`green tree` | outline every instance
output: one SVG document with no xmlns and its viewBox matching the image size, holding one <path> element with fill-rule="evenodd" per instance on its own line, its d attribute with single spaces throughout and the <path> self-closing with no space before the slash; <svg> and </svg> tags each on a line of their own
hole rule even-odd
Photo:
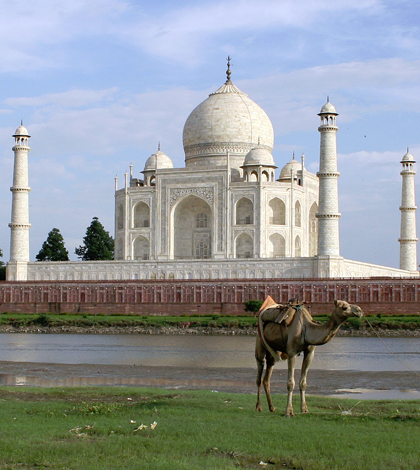
<svg viewBox="0 0 420 470">
<path fill-rule="evenodd" d="M 250 300 L 245 303 L 245 311 L 255 313 L 259 311 L 263 303 L 263 301 L 259 300 Z"/>
<path fill-rule="evenodd" d="M 102 224 L 99 221 L 97 217 L 94 217 L 89 227 L 87 228 L 85 237 L 83 238 L 84 244 L 75 249 L 75 254 L 81 259 L 85 261 L 104 260 L 112 260 L 114 257 L 114 240 L 104 228 Z"/>
<path fill-rule="evenodd" d="M 47 240 L 43 244 L 41 249 L 36 256 L 36 261 L 69 261 L 69 255 L 68 251 L 65 247 L 64 240 L 58 228 L 54 228 L 48 233 Z"/>
</svg>

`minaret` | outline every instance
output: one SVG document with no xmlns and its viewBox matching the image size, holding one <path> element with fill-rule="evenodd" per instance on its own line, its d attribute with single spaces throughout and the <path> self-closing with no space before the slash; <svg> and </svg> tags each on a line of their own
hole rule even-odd
<svg viewBox="0 0 420 470">
<path fill-rule="evenodd" d="M 336 135 L 338 128 L 336 125 L 336 117 L 338 114 L 334 106 L 328 101 L 322 108 L 319 114 L 321 121 L 320 127 L 318 129 L 320 133 L 320 158 L 319 171 L 317 175 L 319 178 L 319 212 L 315 215 L 318 219 L 318 256 L 340 256 L 339 241 L 339 219 L 341 215 L 338 211 L 338 178 L 340 174 L 337 170 L 337 154 Z"/>
<path fill-rule="evenodd" d="M 12 205 L 11 222 L 8 226 L 11 228 L 10 251 L 10 260 L 7 266 L 7 280 L 27 280 L 27 264 L 29 261 L 29 230 L 31 226 L 29 222 L 29 195 L 30 189 L 28 185 L 28 153 L 30 150 L 28 143 L 29 135 L 27 129 L 22 124 L 16 131 L 13 137 L 15 137 L 15 144 L 12 150 L 14 151 L 14 168 L 13 185 L 10 189 L 12 193 Z"/>
<path fill-rule="evenodd" d="M 407 152 L 401 160 L 402 168 L 401 174 L 402 178 L 402 197 L 400 209 L 401 213 L 401 225 L 399 243 L 400 241 L 400 269 L 411 271 L 418 271 L 417 260 L 417 243 L 418 239 L 416 235 L 416 216 L 415 187 L 415 176 L 416 172 L 414 168 L 415 161 L 413 156 L 409 153 L 407 148 Z"/>
</svg>

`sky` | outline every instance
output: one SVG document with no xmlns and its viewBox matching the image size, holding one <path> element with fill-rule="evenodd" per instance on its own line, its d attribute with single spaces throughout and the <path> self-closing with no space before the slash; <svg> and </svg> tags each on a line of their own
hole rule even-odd
<svg viewBox="0 0 420 470">
<path fill-rule="evenodd" d="M 73 249 L 80 245 L 92 218 L 97 216 L 110 234 L 114 235 L 114 177 L 118 175 L 120 188 L 132 162 L 135 177 L 140 177 L 146 159 L 159 148 L 173 159 L 175 167 L 184 167 L 182 128 L 190 112 L 226 81 L 226 57 L 231 55 L 232 82 L 263 108 L 272 120 L 275 133 L 274 159 L 280 170 L 294 155 L 306 154 L 306 167 L 316 174 L 319 158 L 319 112 L 328 95 L 338 112 L 338 146 L 340 231 L 341 255 L 345 258 L 399 268 L 399 246 L 401 190 L 400 162 L 407 149 L 420 160 L 420 6 L 416 0 L 230 0 L 219 1 L 119 0 L 34 0 L 30 2 L 0 1 L 0 245 L 6 262 L 9 258 L 10 220 L 14 133 L 22 120 L 30 135 L 30 257 L 33 261 L 52 227 L 60 229 L 72 260 L 77 259 Z"/>
</svg>

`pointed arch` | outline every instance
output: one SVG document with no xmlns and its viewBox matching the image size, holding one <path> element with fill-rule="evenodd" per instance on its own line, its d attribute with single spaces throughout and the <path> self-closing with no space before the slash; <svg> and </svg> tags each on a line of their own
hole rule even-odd
<svg viewBox="0 0 420 470">
<path fill-rule="evenodd" d="M 270 200 L 267 211 L 268 215 L 268 221 L 270 225 L 285 225 L 285 217 L 286 209 L 285 204 L 280 198 L 274 198 Z"/>
<path fill-rule="evenodd" d="M 142 236 L 138 236 L 134 241 L 133 244 L 133 259 L 138 260 L 148 260 L 150 255 L 150 247 L 149 240 Z"/>
<path fill-rule="evenodd" d="M 133 211 L 133 227 L 136 228 L 145 227 L 149 227 L 150 225 L 150 209 L 148 205 L 144 202 L 140 201 L 134 206 Z"/>
<path fill-rule="evenodd" d="M 254 171 L 250 174 L 249 181 L 252 182 L 257 182 L 258 180 L 258 175 L 256 171 Z"/>
<path fill-rule="evenodd" d="M 311 257 L 316 256 L 318 252 L 318 219 L 315 217 L 318 212 L 318 206 L 316 202 L 314 202 L 311 207 L 309 213 L 309 251 L 308 255 Z"/>
<path fill-rule="evenodd" d="M 301 240 L 299 236 L 296 236 L 295 241 L 295 251 L 294 256 L 297 257 L 301 257 Z"/>
<path fill-rule="evenodd" d="M 283 236 L 277 233 L 273 234 L 269 237 L 269 241 L 271 246 L 269 248 L 269 256 L 272 257 L 285 257 L 285 240 Z"/>
<path fill-rule="evenodd" d="M 254 223 L 253 218 L 254 206 L 251 200 L 243 196 L 236 204 L 236 225 L 241 225 L 252 224 Z"/>
<path fill-rule="evenodd" d="M 124 227 L 124 215 L 123 206 L 121 203 L 118 207 L 117 212 L 117 230 L 122 230 Z"/>
<path fill-rule="evenodd" d="M 295 226 L 297 227 L 301 227 L 302 223 L 301 218 L 301 205 L 299 201 L 296 201 L 295 206 Z"/>
<path fill-rule="evenodd" d="M 195 195 L 190 194 L 179 201 L 173 209 L 172 223 L 173 227 L 172 233 L 173 257 L 176 259 L 206 259 L 211 258 L 212 252 L 212 236 L 213 232 L 212 215 L 212 209 L 206 201 Z"/>
<path fill-rule="evenodd" d="M 252 237 L 249 234 L 243 233 L 236 238 L 235 247 L 236 254 L 236 258 L 252 258 L 254 253 L 254 245 Z"/>
</svg>

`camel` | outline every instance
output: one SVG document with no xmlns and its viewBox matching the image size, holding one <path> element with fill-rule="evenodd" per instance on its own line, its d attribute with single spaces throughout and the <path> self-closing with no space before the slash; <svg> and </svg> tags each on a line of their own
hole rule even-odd
<svg viewBox="0 0 420 470">
<path fill-rule="evenodd" d="M 302 413 L 309 413 L 306 401 L 307 374 L 314 355 L 316 346 L 326 344 L 334 337 L 346 319 L 351 316 L 362 317 L 363 313 L 360 307 L 341 300 L 335 300 L 333 312 L 325 324 L 318 324 L 314 322 L 311 315 L 303 303 L 295 300 L 286 305 L 278 305 L 269 295 L 259 311 L 258 323 L 259 332 L 256 342 L 255 355 L 258 369 L 256 383 L 258 388 L 256 410 L 262 412 L 261 399 L 261 384 L 263 383 L 270 412 L 276 411 L 271 399 L 270 382 L 274 365 L 280 358 L 288 360 L 288 376 L 287 387 L 288 393 L 287 404 L 285 413 L 288 418 L 294 416 L 292 398 L 295 385 L 294 373 L 296 356 L 303 352 L 304 355 L 302 365 L 300 382 L 299 383 Z M 262 322 L 263 314 L 272 321 Z M 263 368 L 266 361 L 266 370 L 262 381 Z"/>
</svg>

